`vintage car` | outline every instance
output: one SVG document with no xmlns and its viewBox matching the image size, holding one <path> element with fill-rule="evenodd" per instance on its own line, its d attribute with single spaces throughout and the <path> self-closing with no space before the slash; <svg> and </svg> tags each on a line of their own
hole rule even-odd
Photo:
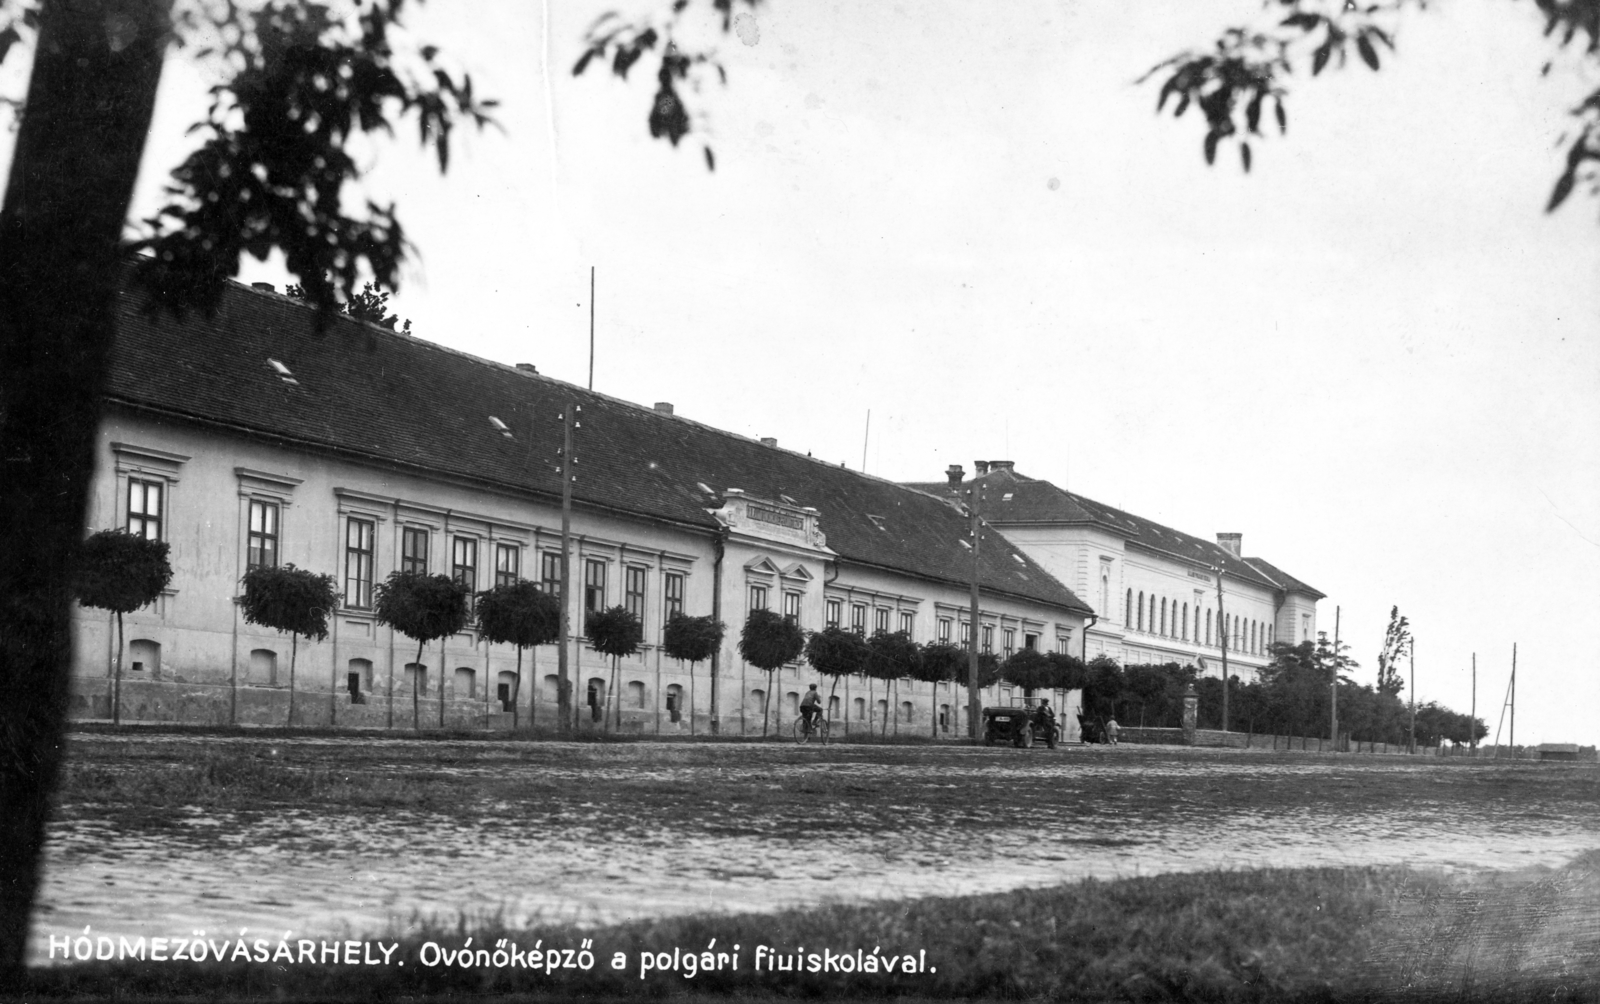
<svg viewBox="0 0 1600 1004">
<path fill-rule="evenodd" d="M 1013 698 L 1010 706 L 988 707 L 983 708 L 983 737 L 987 745 L 1005 742 L 1021 748 L 1031 747 L 1037 739 L 1052 749 L 1056 748 L 1060 733 L 1059 721 L 1040 715 L 1041 698 Z"/>
</svg>

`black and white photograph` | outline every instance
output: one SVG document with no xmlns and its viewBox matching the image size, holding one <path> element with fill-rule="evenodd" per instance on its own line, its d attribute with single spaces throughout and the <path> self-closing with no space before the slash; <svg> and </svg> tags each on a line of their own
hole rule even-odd
<svg viewBox="0 0 1600 1004">
<path fill-rule="evenodd" d="M 903 1000 L 1597 1002 L 1600 994 L 1600 0 L 943 0 L 820 4 L 781 0 L 0 0 L 0 999 L 22 1001 Z"/>
</svg>

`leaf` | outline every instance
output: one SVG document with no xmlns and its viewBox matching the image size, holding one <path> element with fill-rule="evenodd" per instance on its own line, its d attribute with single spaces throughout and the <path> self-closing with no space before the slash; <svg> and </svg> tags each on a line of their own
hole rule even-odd
<svg viewBox="0 0 1600 1004">
<path fill-rule="evenodd" d="M 1248 173 L 1251 167 L 1252 157 L 1251 149 L 1248 142 L 1241 142 L 1240 149 L 1242 163 L 1244 171 Z"/>
<path fill-rule="evenodd" d="M 1332 43 L 1330 38 L 1315 50 L 1313 57 L 1313 75 L 1318 75 L 1327 64 L 1330 56 Z"/>
<path fill-rule="evenodd" d="M 1262 102 L 1265 95 L 1265 91 L 1258 91 L 1246 106 L 1246 121 L 1249 132 L 1259 134 L 1258 128 Z"/>
<path fill-rule="evenodd" d="M 713 152 L 709 146 L 704 148 L 704 156 L 709 171 L 715 171 L 715 160 Z"/>
<path fill-rule="evenodd" d="M 1215 132 L 1210 132 L 1206 137 L 1204 143 L 1204 153 L 1205 159 L 1208 165 L 1214 164 L 1216 149 L 1222 134 Z"/>
<path fill-rule="evenodd" d="M 1286 112 L 1280 99 L 1275 99 L 1275 105 L 1274 107 L 1275 117 L 1280 129 L 1280 134 L 1286 133 Z"/>
<path fill-rule="evenodd" d="M 591 48 L 584 53 L 573 67 L 572 72 L 572 76 L 579 76 L 584 72 L 587 66 L 600 52 L 596 49 Z"/>
<path fill-rule="evenodd" d="M 1573 169 L 1569 168 L 1558 180 L 1554 187 L 1549 201 L 1546 207 L 1546 212 L 1552 212 L 1562 204 L 1570 195 L 1575 183 L 1575 177 Z"/>
<path fill-rule="evenodd" d="M 1374 71 L 1379 70 L 1379 61 L 1376 52 L 1367 35 L 1363 33 L 1357 39 L 1357 47 L 1362 60 Z"/>
</svg>

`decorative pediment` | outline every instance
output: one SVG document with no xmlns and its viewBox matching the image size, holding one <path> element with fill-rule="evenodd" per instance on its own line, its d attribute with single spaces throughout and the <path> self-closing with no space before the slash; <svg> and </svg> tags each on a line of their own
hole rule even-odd
<svg viewBox="0 0 1600 1004">
<path fill-rule="evenodd" d="M 793 580 L 810 582 L 814 580 L 814 576 L 806 568 L 803 564 L 797 562 L 790 565 L 779 573 L 783 578 Z"/>
<path fill-rule="evenodd" d="M 743 536 L 782 543 L 797 547 L 829 553 L 825 536 L 820 528 L 820 515 L 815 508 L 795 506 L 784 502 L 755 498 L 736 488 L 730 488 L 723 491 L 722 507 L 708 510 L 729 531 Z M 778 574 L 775 566 L 770 573 Z"/>
<path fill-rule="evenodd" d="M 745 564 L 746 573 L 752 572 L 774 576 L 780 574 L 778 569 L 774 563 L 764 556 L 758 556 Z"/>
</svg>

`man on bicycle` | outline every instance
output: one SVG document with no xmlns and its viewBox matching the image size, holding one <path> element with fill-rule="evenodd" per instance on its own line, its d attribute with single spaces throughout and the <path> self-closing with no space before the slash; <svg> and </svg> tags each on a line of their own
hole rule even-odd
<svg viewBox="0 0 1600 1004">
<path fill-rule="evenodd" d="M 822 701 L 816 684 L 811 684 L 809 690 L 801 701 L 800 708 L 805 730 L 808 734 L 816 727 L 816 719 L 820 717 L 822 712 Z"/>
</svg>

